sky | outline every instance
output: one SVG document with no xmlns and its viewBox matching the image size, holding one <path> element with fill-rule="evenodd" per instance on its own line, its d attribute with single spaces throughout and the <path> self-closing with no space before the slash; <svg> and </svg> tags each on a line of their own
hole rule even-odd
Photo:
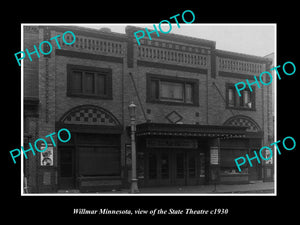
<svg viewBox="0 0 300 225">
<path fill-rule="evenodd" d="M 170 33 L 211 40 L 216 42 L 216 48 L 222 50 L 230 51 L 259 56 L 265 56 L 271 53 L 275 52 L 276 36 L 276 25 L 272 24 L 193 24 L 184 24 L 180 23 L 180 28 L 174 23 L 170 32 Z M 153 30 L 153 24 L 80 24 L 80 26 L 85 26 L 92 28 L 99 29 L 103 27 L 109 27 L 112 32 L 125 33 L 125 29 L 126 25 L 138 26 L 142 28 L 146 27 Z M 170 28 L 167 24 L 166 27 L 162 26 L 162 30 L 166 31 Z M 154 25 L 158 28 L 158 24 Z M 156 35 L 154 32 L 152 35 Z"/>
</svg>

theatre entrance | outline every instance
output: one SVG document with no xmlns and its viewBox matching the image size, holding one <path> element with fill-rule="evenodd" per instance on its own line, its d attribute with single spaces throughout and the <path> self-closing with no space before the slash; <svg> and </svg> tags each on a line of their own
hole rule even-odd
<svg viewBox="0 0 300 225">
<path fill-rule="evenodd" d="M 146 162 L 146 181 L 146 185 L 149 186 L 177 185 L 194 185 L 198 184 L 200 172 L 201 167 L 204 175 L 204 160 L 202 160 L 203 165 L 201 166 L 200 160 L 200 156 L 199 151 L 195 150 L 177 149 L 154 149 L 156 150 L 151 150 L 145 154 Z"/>
</svg>

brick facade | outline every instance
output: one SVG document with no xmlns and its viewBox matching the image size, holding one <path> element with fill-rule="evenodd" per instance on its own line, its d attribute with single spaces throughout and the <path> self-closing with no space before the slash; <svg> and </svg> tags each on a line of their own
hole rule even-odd
<svg viewBox="0 0 300 225">
<path fill-rule="evenodd" d="M 32 46 L 58 35 L 62 36 L 65 31 L 71 30 L 76 36 L 76 42 L 72 45 L 63 44 L 62 38 L 58 39 L 61 49 L 52 41 L 52 53 L 47 56 L 42 55 L 39 59 L 33 54 L 34 62 L 25 61 L 24 80 L 25 99 L 32 96 L 39 101 L 31 112 L 35 112 L 35 118 L 25 115 L 25 121 L 28 127 L 28 133 L 33 134 L 31 141 L 45 136 L 58 130 L 58 123 L 66 113 L 77 107 L 89 105 L 101 108 L 114 117 L 121 124 L 120 147 L 120 171 L 119 181 L 112 178 L 93 182 L 102 185 L 128 185 L 128 171 L 125 164 L 125 145 L 131 142 L 126 128 L 130 122 L 128 110 L 128 105 L 133 101 L 137 106 L 136 124 L 153 123 L 166 124 L 170 123 L 169 117 L 173 113 L 182 118 L 180 122 L 183 124 L 223 126 L 231 118 L 241 115 L 255 122 L 263 134 L 261 145 L 266 145 L 273 131 L 268 114 L 270 110 L 271 95 L 267 87 L 255 88 L 255 110 L 230 109 L 226 108 L 226 83 L 237 83 L 253 75 L 257 75 L 269 68 L 270 60 L 265 58 L 224 51 L 215 49 L 216 42 L 172 34 L 164 35 L 151 41 L 145 38 L 141 40 L 141 46 L 137 45 L 132 32 L 140 28 L 128 26 L 125 34 L 75 27 L 52 27 L 27 27 L 24 31 L 24 40 L 25 46 Z M 189 106 L 177 104 L 160 104 L 147 101 L 147 78 L 148 74 L 196 80 L 199 89 L 198 104 Z M 67 96 L 68 65 L 74 65 L 92 68 L 110 69 L 112 73 L 112 99 Z M 26 173 L 29 177 L 29 184 L 32 192 L 56 192 L 59 188 L 59 147 L 53 147 L 54 163 L 53 167 L 43 167 L 38 164 L 40 155 L 30 157 Z M 92 185 L 86 179 L 81 185 Z M 55 135 L 55 143 L 59 142 Z"/>
</svg>

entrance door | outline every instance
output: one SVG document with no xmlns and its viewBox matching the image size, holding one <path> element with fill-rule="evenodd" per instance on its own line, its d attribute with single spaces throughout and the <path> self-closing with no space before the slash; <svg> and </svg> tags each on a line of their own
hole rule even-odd
<svg viewBox="0 0 300 225">
<path fill-rule="evenodd" d="M 196 152 L 192 151 L 175 151 L 175 156 L 173 161 L 174 163 L 173 173 L 174 171 L 173 179 L 173 183 L 177 185 L 192 185 L 197 184 L 197 169 L 199 162 L 198 164 L 197 156 Z"/>
<path fill-rule="evenodd" d="M 74 147 L 63 147 L 59 148 L 59 166 L 60 164 L 59 173 L 59 188 L 62 189 L 75 189 L 75 151 Z"/>
<path fill-rule="evenodd" d="M 171 184 L 170 161 L 170 155 L 168 150 L 156 151 L 152 151 L 148 153 L 148 157 L 147 168 L 148 166 L 147 175 L 147 182 L 149 186 L 156 185 L 169 185 Z"/>
<path fill-rule="evenodd" d="M 160 183 L 163 185 L 169 185 L 171 183 L 170 168 L 170 155 L 168 151 L 164 151 L 159 154 L 159 159 L 160 177 Z"/>
<path fill-rule="evenodd" d="M 186 156 L 187 158 L 187 162 L 186 166 L 187 170 L 186 179 L 186 184 L 189 185 L 196 185 L 197 183 L 197 168 L 199 164 L 199 162 L 197 156 L 196 152 L 192 151 L 188 152 L 187 152 Z"/>
<path fill-rule="evenodd" d="M 162 149 L 160 150 L 152 150 L 147 153 L 147 185 L 151 186 L 162 185 L 194 185 L 198 183 L 197 175 L 200 168 L 199 163 L 199 152 L 197 155 L 197 151 L 181 150 L 173 150 Z"/>
<path fill-rule="evenodd" d="M 175 152 L 175 156 L 174 163 L 175 166 L 173 171 L 175 172 L 174 181 L 175 184 L 178 185 L 185 185 L 186 181 L 186 160 L 185 153 L 182 151 L 178 152 Z"/>
<path fill-rule="evenodd" d="M 258 163 L 258 161 L 254 159 L 254 160 L 251 161 L 252 165 L 252 167 L 249 166 L 248 169 L 249 176 L 249 180 L 253 181 L 254 180 L 261 180 L 262 178 L 262 168 L 260 163 Z M 259 149 L 252 149 L 250 155 L 256 155 L 252 152 L 255 150 L 257 153 Z"/>
</svg>

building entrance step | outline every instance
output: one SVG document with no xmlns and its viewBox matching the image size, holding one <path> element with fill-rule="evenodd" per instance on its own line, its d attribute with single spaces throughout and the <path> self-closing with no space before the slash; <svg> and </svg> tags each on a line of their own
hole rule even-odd
<svg viewBox="0 0 300 225">
<path fill-rule="evenodd" d="M 263 180 L 252 180 L 248 182 L 251 184 L 262 183 L 263 183 Z"/>
<path fill-rule="evenodd" d="M 81 192 L 77 189 L 60 189 L 56 192 L 61 193 L 79 193 Z"/>
</svg>

